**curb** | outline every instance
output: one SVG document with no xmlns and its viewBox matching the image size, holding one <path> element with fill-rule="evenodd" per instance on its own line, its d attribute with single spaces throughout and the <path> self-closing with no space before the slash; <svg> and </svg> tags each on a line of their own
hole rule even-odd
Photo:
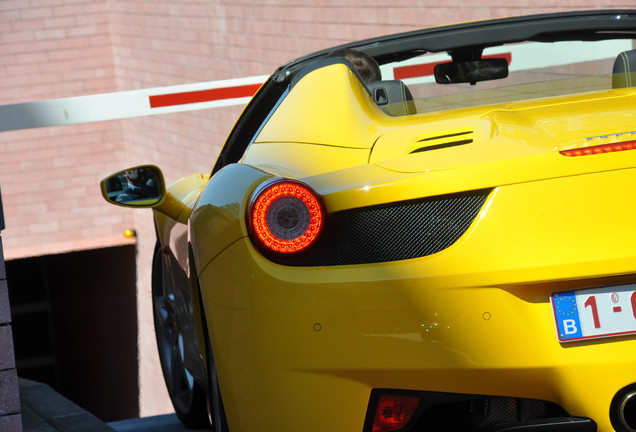
<svg viewBox="0 0 636 432">
<path fill-rule="evenodd" d="M 62 396 L 47 385 L 25 379 L 19 378 L 19 386 L 23 432 L 116 432 L 112 428 L 91 414 Z"/>
</svg>

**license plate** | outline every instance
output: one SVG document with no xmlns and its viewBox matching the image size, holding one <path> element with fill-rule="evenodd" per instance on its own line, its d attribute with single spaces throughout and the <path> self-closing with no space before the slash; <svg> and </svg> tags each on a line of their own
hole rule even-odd
<svg viewBox="0 0 636 432">
<path fill-rule="evenodd" d="M 588 339 L 610 337 L 636 333 L 636 285 L 624 285 L 555 293 L 551 294 L 551 301 L 557 333 L 557 337 L 560 342 L 568 342 Z"/>
</svg>

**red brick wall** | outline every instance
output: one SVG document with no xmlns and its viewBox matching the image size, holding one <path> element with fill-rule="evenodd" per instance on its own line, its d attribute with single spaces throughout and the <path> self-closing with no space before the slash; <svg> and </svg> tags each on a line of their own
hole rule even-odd
<svg viewBox="0 0 636 432">
<path fill-rule="evenodd" d="M 633 0 L 464 0 L 453 5 L 437 0 L 313 0 L 256 0 L 248 1 L 173 0 L 1 0 L 0 5 L 0 104 L 268 74 L 281 64 L 309 52 L 353 40 L 434 25 L 496 17 L 580 9 L 634 7 Z M 190 172 L 209 170 L 240 109 L 235 107 L 85 125 L 57 127 L 35 130 L 0 133 L 0 184 L 3 189 L 7 230 L 3 233 L 7 259 L 116 245 L 127 242 L 120 233 L 130 225 L 138 229 L 139 266 L 140 364 L 142 397 L 150 401 L 142 406 L 142 415 L 165 410 L 165 394 L 156 390 L 156 383 L 161 381 L 154 352 L 149 300 L 149 262 L 154 241 L 149 211 L 134 212 L 105 204 L 99 195 L 98 181 L 109 172 L 138 163 L 154 163 L 162 167 L 169 183 Z"/>
<path fill-rule="evenodd" d="M 69 251 L 118 244 L 126 241 L 121 235 L 124 226 L 130 225 L 131 214 L 106 205 L 100 197 L 97 185 L 105 170 L 113 170 L 121 165 L 126 156 L 121 122 L 98 124 L 58 127 L 35 130 L 0 133 L 0 183 L 3 189 L 6 216 L 5 247 L 7 259 Z M 0 104 L 116 91 L 115 68 L 106 2 L 89 0 L 52 2 L 44 0 L 28 2 L 18 1 L 0 1 Z"/>
</svg>

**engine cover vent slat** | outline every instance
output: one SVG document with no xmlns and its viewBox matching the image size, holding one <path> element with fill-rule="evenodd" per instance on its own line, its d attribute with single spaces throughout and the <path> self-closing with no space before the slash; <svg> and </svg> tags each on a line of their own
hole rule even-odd
<svg viewBox="0 0 636 432">
<path fill-rule="evenodd" d="M 410 151 L 410 154 L 441 149 L 451 147 L 469 144 L 473 142 L 474 131 L 471 129 L 457 132 L 453 132 L 436 135 L 419 139 L 415 142 L 425 144 L 422 146 Z"/>
<path fill-rule="evenodd" d="M 456 141 L 448 143 L 440 144 L 419 148 L 415 150 L 411 151 L 410 155 L 411 154 L 427 151 L 435 150 L 445 148 L 463 145 L 472 143 L 473 141 L 471 138 L 470 140 L 466 140 Z"/>
</svg>

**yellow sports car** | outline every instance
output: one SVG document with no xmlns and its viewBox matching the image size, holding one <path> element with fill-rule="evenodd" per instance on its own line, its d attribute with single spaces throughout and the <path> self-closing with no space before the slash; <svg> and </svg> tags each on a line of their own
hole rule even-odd
<svg viewBox="0 0 636 432">
<path fill-rule="evenodd" d="M 186 425 L 199 426 L 210 420 L 215 432 L 292 431 L 337 432 L 444 431 L 636 431 L 636 86 L 636 9 L 525 16 L 432 28 L 362 41 L 308 55 L 279 68 L 264 84 L 241 115 L 211 173 L 190 175 L 167 187 L 157 166 L 137 167 L 117 173 L 101 182 L 106 199 L 121 206 L 153 207 L 158 238 L 153 270 L 153 297 L 160 358 L 176 412 Z"/>
</svg>

